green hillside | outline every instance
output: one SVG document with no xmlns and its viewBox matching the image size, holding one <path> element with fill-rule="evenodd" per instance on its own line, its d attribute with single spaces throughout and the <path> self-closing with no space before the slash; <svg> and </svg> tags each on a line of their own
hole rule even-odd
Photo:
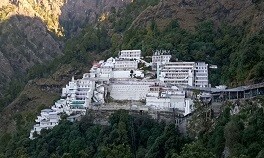
<svg viewBox="0 0 264 158">
<path fill-rule="evenodd" d="M 211 71 L 210 79 L 213 86 L 221 84 L 236 86 L 260 82 L 263 81 L 264 71 L 263 59 L 264 53 L 263 41 L 264 33 L 264 28 L 255 32 L 250 32 L 250 28 L 245 25 L 231 25 L 223 21 L 220 26 L 216 26 L 213 20 L 205 20 L 198 23 L 194 30 L 190 30 L 180 27 L 180 21 L 174 19 L 162 28 L 159 27 L 159 22 L 154 19 L 148 21 L 146 27 L 136 26 L 132 25 L 134 19 L 148 6 L 157 4 L 158 1 L 154 0 L 152 1 L 137 1 L 129 5 L 123 10 L 113 10 L 105 21 L 100 22 L 93 27 L 89 26 L 77 37 L 69 40 L 64 51 L 66 56 L 62 58 L 69 58 L 68 63 L 82 63 L 86 64 L 91 56 L 90 52 L 95 53 L 103 58 L 114 55 L 121 49 L 142 49 L 144 57 L 152 54 L 154 50 L 159 49 L 171 50 L 173 57 L 183 61 L 204 61 L 210 64 L 217 65 L 219 69 Z"/>
<path fill-rule="evenodd" d="M 41 108 L 48 107 L 59 94 L 62 86 L 74 75 L 78 77 L 89 70 L 93 61 L 117 55 L 118 51 L 122 49 L 141 49 L 144 56 L 152 55 L 153 51 L 157 49 L 171 50 L 173 58 L 182 61 L 204 61 L 210 64 L 217 65 L 218 69 L 210 70 L 210 82 L 213 86 L 221 84 L 225 84 L 232 87 L 260 82 L 264 81 L 264 27 L 258 18 L 263 16 L 263 1 L 244 0 L 240 2 L 234 2 L 233 6 L 227 2 L 221 5 L 215 0 L 203 2 L 198 6 L 191 2 L 180 3 L 180 1 L 166 0 L 162 1 L 154 0 L 135 0 L 123 8 L 117 9 L 113 7 L 109 13 L 95 24 L 89 24 L 80 31 L 78 35 L 67 40 L 63 49 L 63 55 L 43 64 L 39 63 L 29 69 L 23 78 L 15 77 L 11 83 L 7 85 L 0 102 L 0 157 L 112 157 L 139 157 L 176 158 L 199 157 L 203 158 L 220 157 L 224 152 L 233 157 L 249 158 L 254 157 L 263 157 L 263 100 L 259 99 L 245 102 L 241 105 L 242 109 L 238 115 L 230 115 L 230 109 L 234 108 L 231 103 L 226 105 L 220 116 L 204 121 L 204 118 L 193 119 L 191 123 L 196 124 L 202 123 L 203 130 L 190 130 L 188 137 L 180 134 L 175 126 L 158 123 L 146 117 L 132 116 L 119 111 L 110 118 L 111 125 L 107 126 L 95 125 L 91 123 L 91 118 L 84 118 L 81 122 L 73 123 L 63 121 L 51 131 L 43 131 L 42 135 L 32 141 L 28 140 L 29 131 L 32 126 L 34 119 L 39 112 Z M 241 15 L 235 18 L 226 16 L 231 15 L 232 8 L 236 13 L 237 9 Z M 182 9 L 174 16 L 173 8 L 179 9 L 181 5 Z M 203 111 L 197 111 L 197 117 L 203 117 Z M 189 18 L 188 14 L 195 15 L 195 20 Z M 5 19 L 6 13 L 2 13 L 0 18 Z M 3 37 L 7 37 L 9 32 L 5 32 Z M 187 15 L 185 19 L 179 15 Z M 24 41 L 17 39 L 23 45 Z M 26 86 L 20 82 L 27 82 Z M 158 10 L 154 15 L 153 10 Z M 219 6 L 214 8 L 208 6 Z M 213 12 L 212 8 L 218 10 Z M 248 5 L 244 8 L 244 3 Z"/>
<path fill-rule="evenodd" d="M 17 135 L 6 134 L 1 136 L 0 153 L 1 157 L 59 157 L 63 158 L 68 157 L 72 158 L 76 157 L 91 158 L 119 158 L 123 157 L 130 158 L 134 157 L 143 158 L 206 158 L 221 157 L 224 153 L 226 157 L 235 158 L 240 157 L 247 158 L 251 158 L 255 157 L 259 158 L 263 157 L 263 136 L 264 110 L 263 106 L 256 106 L 264 103 L 263 97 L 257 99 L 239 103 L 239 113 L 233 114 L 232 112 L 235 106 L 229 103 L 224 105 L 222 114 L 218 117 L 213 117 L 206 119 L 202 108 L 194 113 L 190 121 L 190 125 L 194 123 L 199 126 L 199 130 L 193 130 L 191 125 L 187 136 L 180 133 L 174 124 L 167 124 L 164 122 L 157 122 L 147 116 L 134 115 L 130 115 L 125 111 L 118 111 L 109 117 L 109 125 L 98 125 L 92 123 L 96 116 L 91 113 L 82 118 L 81 122 L 72 123 L 63 119 L 60 124 L 51 130 L 43 130 L 40 136 L 33 140 L 29 140 L 27 130 L 23 130 Z"/>
</svg>

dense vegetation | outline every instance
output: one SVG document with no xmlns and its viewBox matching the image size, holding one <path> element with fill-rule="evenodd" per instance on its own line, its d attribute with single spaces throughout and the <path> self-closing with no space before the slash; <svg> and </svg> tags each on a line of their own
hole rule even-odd
<svg viewBox="0 0 264 158">
<path fill-rule="evenodd" d="M 6 86 L 4 90 L 4 93 L 2 97 L 0 97 L 0 113 L 2 109 L 7 105 L 13 101 L 19 94 L 23 89 L 25 85 L 25 80 L 24 78 L 20 76 L 20 78 L 11 80 Z"/>
<path fill-rule="evenodd" d="M 128 158 L 137 157 L 162 158 L 175 156 L 180 153 L 185 143 L 189 142 L 188 139 L 180 135 L 174 124 L 165 125 L 165 123 L 159 123 L 145 116 L 134 116 L 128 115 L 128 113 L 124 111 L 118 111 L 111 116 L 109 120 L 110 124 L 109 126 L 96 125 L 92 123 L 93 117 L 88 115 L 79 122 L 73 123 L 64 120 L 52 130 L 43 130 L 40 136 L 33 140 L 27 138 L 28 134 L 20 137 L 16 136 L 12 137 L 4 136 L 1 138 L 0 153 L 4 153 L 0 157 L 37 157 L 41 158 L 50 157 L 85 157 L 89 158 L 96 157 L 101 158 L 105 157 L 110 158 L 116 158 L 123 157 Z M 5 144 L 9 138 L 10 139 L 7 145 Z M 189 148 L 188 146 L 184 148 Z"/>
<path fill-rule="evenodd" d="M 263 152 L 264 144 L 263 142 L 264 138 L 264 109 L 263 107 L 264 101 L 263 97 L 258 99 L 248 101 L 242 104 L 238 104 L 240 110 L 238 114 L 229 113 L 234 109 L 234 105 L 230 104 L 226 106 L 222 115 L 218 118 L 213 130 L 205 134 L 200 136 L 200 139 L 203 140 L 205 146 L 218 157 L 222 156 L 223 152 L 231 157 L 236 157 L 251 158 L 255 157 L 259 158 L 264 157 L 264 150 Z M 262 106 L 256 106 L 260 104 Z"/>
<path fill-rule="evenodd" d="M 19 135 L 2 135 L 0 138 L 0 157 L 80 157 L 98 157 L 102 158 L 123 157 L 130 158 L 134 157 L 143 158 L 187 158 L 191 157 L 196 158 L 206 158 L 221 157 L 223 154 L 231 158 L 254 158 L 252 157 L 262 158 L 264 153 L 263 149 L 264 131 L 264 110 L 263 106 L 255 106 L 264 104 L 264 98 L 259 98 L 237 104 L 239 107 L 239 113 L 233 113 L 235 105 L 228 102 L 224 107 L 223 112 L 218 118 L 214 117 L 206 122 L 199 122 L 200 119 L 195 118 L 194 122 L 201 123 L 200 129 L 205 129 L 196 132 L 197 136 L 195 140 L 193 134 L 188 132 L 189 137 L 181 135 L 174 124 L 166 124 L 163 122 L 157 122 L 147 116 L 137 115 L 130 115 L 125 111 L 118 111 L 110 116 L 109 121 L 109 125 L 92 124 L 94 117 L 92 112 L 82 118 L 81 122 L 72 123 L 63 119 L 59 125 L 50 130 L 42 130 L 41 134 L 35 140 L 28 140 L 28 131 L 22 128 Z M 203 107 L 194 114 L 200 117 L 205 117 Z M 207 129 L 202 127 L 207 125 Z"/>
<path fill-rule="evenodd" d="M 157 4 L 158 0 L 145 1 L 141 0 L 130 4 L 126 8 L 118 10 L 113 9 L 106 21 L 100 22 L 94 27 L 88 25 L 78 36 L 68 40 L 65 47 L 64 56 L 54 60 L 48 64 L 38 65 L 29 70 L 28 76 L 27 80 L 36 78 L 47 77 L 56 71 L 62 64 L 70 64 L 74 67 L 87 67 L 94 59 L 105 58 L 115 54 L 121 49 L 142 49 L 144 55 L 151 55 L 155 49 L 162 49 L 171 50 L 174 58 L 186 61 L 204 61 L 208 63 L 217 65 L 219 69 L 210 71 L 210 81 L 212 85 L 226 84 L 234 86 L 263 81 L 264 71 L 263 53 L 264 51 L 263 43 L 264 37 L 264 30 L 254 33 L 249 34 L 247 27 L 237 26 L 231 26 L 224 24 L 216 28 L 212 21 L 206 21 L 199 24 L 195 31 L 188 31 L 179 27 L 178 20 L 172 20 L 168 26 L 164 29 L 158 28 L 155 20 L 150 21 L 150 24 L 145 28 L 130 28 L 133 21 L 141 12 L 149 6 Z M 0 107 L 6 105 L 18 95 L 16 94 L 1 102 Z M 11 90 L 7 87 L 7 92 Z"/>
<path fill-rule="evenodd" d="M 70 40 L 66 45 L 65 51 L 65 55 L 69 62 L 83 63 L 87 64 L 87 60 L 91 57 L 90 53 L 95 52 L 102 58 L 116 54 L 121 49 L 141 49 L 145 56 L 152 55 L 154 50 L 159 49 L 171 50 L 173 57 L 183 61 L 204 61 L 218 66 L 218 70 L 210 70 L 210 80 L 212 85 L 226 84 L 236 86 L 263 81 L 264 71 L 263 55 L 264 49 L 263 44 L 264 34 L 264 30 L 250 34 L 247 27 L 239 26 L 231 26 L 227 24 L 223 24 L 219 27 L 215 27 L 212 21 L 206 21 L 202 22 L 196 27 L 195 31 L 190 31 L 180 28 L 177 20 L 172 20 L 166 28 L 158 28 L 156 20 L 151 20 L 147 27 L 143 27 L 131 28 L 132 21 L 148 6 L 157 4 L 158 1 L 154 0 L 152 1 L 137 1 L 129 5 L 125 8 L 117 11 L 113 9 L 107 20 L 99 23 L 94 27 L 87 26 L 87 29 L 84 29 L 80 36 Z"/>
<path fill-rule="evenodd" d="M 133 3 L 122 9 L 117 10 L 113 7 L 107 21 L 100 22 L 94 26 L 89 25 L 84 28 L 81 33 L 77 36 L 67 40 L 66 45 L 64 51 L 64 56 L 54 60 L 49 64 L 42 65 L 38 65 L 29 70 L 29 78 L 31 79 L 36 78 L 47 77 L 55 71 L 60 65 L 65 64 L 69 64 L 75 66 L 73 67 L 89 66 L 89 64 L 98 57 L 100 60 L 113 55 L 116 55 L 121 48 L 121 44 L 122 39 L 119 39 L 122 35 L 131 24 L 134 19 L 145 9 L 149 6 L 157 4 L 160 0 L 138 0 Z M 115 31 L 112 34 L 111 31 Z"/>
<path fill-rule="evenodd" d="M 160 30 L 157 26 L 156 22 L 153 20 L 147 28 L 131 29 L 125 33 L 122 48 L 141 48 L 146 55 L 152 55 L 152 50 L 161 49 L 171 50 L 175 58 L 184 61 L 204 61 L 210 64 L 214 64 L 218 66 L 218 70 L 212 70 L 211 73 L 210 78 L 212 85 L 224 84 L 237 86 L 238 85 L 242 85 L 249 81 L 254 82 L 259 82 L 263 80 L 264 73 L 263 56 L 264 50 L 263 43 L 264 31 L 254 33 L 247 35 L 247 29 L 243 27 L 239 27 L 224 25 L 224 24 L 217 28 L 216 29 L 212 21 L 206 21 L 199 24 L 194 32 L 185 30 L 179 27 L 177 20 L 173 20 L 164 30 Z"/>
<path fill-rule="evenodd" d="M 15 121 L 19 127 L 17 131 L 12 134 L 0 134 L 0 157 L 126 157 L 167 157 L 180 158 L 199 157 L 204 158 L 221 157 L 223 151 L 233 157 L 241 157 L 245 158 L 256 157 L 263 157 L 264 116 L 262 104 L 263 100 L 258 104 L 248 101 L 238 115 L 230 115 L 231 105 L 226 108 L 218 119 L 203 121 L 205 128 L 197 134 L 197 140 L 193 141 L 181 135 L 173 124 L 158 123 L 149 118 L 140 116 L 131 116 L 124 112 L 115 113 L 109 120 L 110 126 L 96 125 L 92 123 L 92 118 L 87 116 L 81 122 L 73 123 L 64 120 L 52 130 L 43 130 L 41 136 L 32 141 L 28 139 L 30 125 L 22 126 L 21 115 L 17 115 Z M 186 61 L 205 61 L 210 64 L 216 64 L 219 69 L 210 71 L 210 80 L 213 85 L 226 84 L 235 86 L 250 82 L 258 82 L 263 81 L 264 71 L 264 30 L 252 33 L 245 26 L 231 26 L 226 24 L 216 27 L 212 21 L 201 22 L 193 32 L 180 28 L 177 20 L 172 20 L 166 28 L 158 28 L 156 20 L 151 20 L 147 27 L 130 27 L 134 20 L 147 6 L 157 4 L 158 0 L 140 0 L 123 9 L 117 10 L 113 9 L 106 21 L 100 22 L 95 26 L 87 26 L 78 36 L 68 40 L 66 44 L 63 56 L 43 65 L 38 65 L 29 70 L 26 79 L 12 81 L 7 87 L 3 97 L 0 101 L 0 109 L 10 103 L 19 93 L 23 88 L 21 81 L 39 78 L 47 78 L 62 66 L 66 64 L 78 69 L 82 67 L 89 67 L 93 60 L 105 58 L 114 55 L 121 49 L 142 49 L 145 56 L 152 54 L 154 49 L 162 49 L 171 50 L 173 57 Z M 3 19 L 6 14 L 0 15 Z"/>
</svg>

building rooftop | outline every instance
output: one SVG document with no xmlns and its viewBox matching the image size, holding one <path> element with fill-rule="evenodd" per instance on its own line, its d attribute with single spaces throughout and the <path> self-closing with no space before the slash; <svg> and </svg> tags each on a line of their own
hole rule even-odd
<svg viewBox="0 0 264 158">
<path fill-rule="evenodd" d="M 127 51 L 132 52 L 137 52 L 142 50 L 121 50 L 121 52 L 129 52 Z"/>
<path fill-rule="evenodd" d="M 50 113 L 48 112 L 53 112 L 53 110 L 51 109 L 44 109 L 42 110 L 41 111 L 41 112 L 45 112 Z"/>
</svg>

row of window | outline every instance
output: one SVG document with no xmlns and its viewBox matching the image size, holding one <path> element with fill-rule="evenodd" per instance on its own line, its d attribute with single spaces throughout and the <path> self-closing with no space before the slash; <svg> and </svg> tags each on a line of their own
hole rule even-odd
<svg viewBox="0 0 264 158">
<path fill-rule="evenodd" d="M 121 54 L 120 58 L 121 57 L 140 57 L 142 55 L 138 54 L 131 54 L 127 53 L 129 54 Z"/>
<path fill-rule="evenodd" d="M 207 69 L 207 67 L 196 67 L 196 69 Z"/>
<path fill-rule="evenodd" d="M 176 71 L 183 70 L 193 70 L 193 68 L 185 67 L 179 67 L 175 68 L 174 66 L 174 68 L 170 67 L 166 67 L 162 70 L 172 70 Z"/>
<path fill-rule="evenodd" d="M 141 55 L 141 52 L 120 52 L 121 55 L 126 54 L 132 54 L 139 55 L 137 54 Z"/>
<path fill-rule="evenodd" d="M 198 78 L 201 76 L 208 76 L 208 74 L 206 73 L 196 73 L 195 76 L 200 76 Z"/>
<path fill-rule="evenodd" d="M 188 84 L 188 81 L 165 81 L 167 80 L 163 81 L 166 83 L 177 84 Z"/>
<path fill-rule="evenodd" d="M 194 72 L 201 73 L 207 73 L 207 70 L 197 70 Z"/>
<path fill-rule="evenodd" d="M 163 71 L 161 72 L 168 73 L 175 73 L 184 74 L 182 73 L 188 74 L 190 72 L 187 70 L 188 71 L 184 70 L 178 71 L 174 71 L 166 70 L 168 71 Z"/>
<path fill-rule="evenodd" d="M 133 64 L 129 65 L 115 65 L 115 67 L 137 67 L 137 65 L 131 65 Z"/>
<path fill-rule="evenodd" d="M 139 87 L 137 88 L 121 88 L 123 87 L 119 88 L 112 89 L 112 91 L 116 90 L 121 91 L 145 91 L 149 89 Z"/>
</svg>

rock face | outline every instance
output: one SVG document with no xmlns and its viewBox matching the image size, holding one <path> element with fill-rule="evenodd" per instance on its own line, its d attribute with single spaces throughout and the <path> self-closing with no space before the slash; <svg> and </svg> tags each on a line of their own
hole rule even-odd
<svg viewBox="0 0 264 158">
<path fill-rule="evenodd" d="M 113 7 L 117 9 L 121 7 L 123 7 L 131 2 L 131 0 L 67 0 L 65 4 L 62 8 L 62 13 L 60 17 L 60 21 L 66 32 L 68 36 L 75 32 L 79 30 L 86 25 L 90 23 L 94 23 L 97 22 L 102 13 L 106 13 L 110 11 Z"/>
<path fill-rule="evenodd" d="M 60 12 L 60 8 L 62 0 L 58 0 L 54 1 L 56 7 L 51 8 L 44 5 L 47 3 L 40 3 L 40 1 L 30 0 L 13 0 L 5 1 L 5 0 L 0 2 L 0 54 L 1 58 L 0 69 L 0 95 L 1 97 L 2 87 L 16 75 L 25 75 L 27 69 L 38 63 L 42 63 L 54 59 L 56 56 L 64 54 L 62 52 L 63 44 L 55 34 L 58 34 L 60 29 L 59 23 L 55 19 L 59 17 Z M 50 16 L 52 11 L 55 15 Z M 46 12 L 50 12 L 50 13 L 44 14 Z M 42 8 L 39 6 L 43 6 Z"/>
<path fill-rule="evenodd" d="M 25 75 L 26 70 L 38 63 L 43 63 L 51 60 L 58 56 L 63 54 L 63 50 L 64 40 L 60 40 L 64 33 L 67 33 L 67 38 L 79 31 L 88 23 L 92 23 L 98 21 L 98 17 L 104 12 L 108 12 L 113 7 L 117 8 L 122 7 L 130 2 L 129 0 L 51 0 L 1 0 L 0 5 L 0 74 L 0 97 L 5 83 L 11 80 L 14 76 L 14 74 L 18 74 Z"/>
<path fill-rule="evenodd" d="M 0 54 L 2 57 L 3 62 L 0 63 L 5 65 L 1 67 L 2 71 L 1 77 L 3 75 L 8 78 L 12 76 L 12 73 L 25 73 L 25 71 L 36 63 L 41 63 L 52 59 L 58 55 L 62 54 L 61 48 L 61 44 L 58 40 L 51 36 L 45 25 L 39 18 L 31 18 L 23 16 L 12 16 L 8 21 L 1 24 L 1 28 L 0 33 L 1 31 L 0 42 Z"/>
</svg>

